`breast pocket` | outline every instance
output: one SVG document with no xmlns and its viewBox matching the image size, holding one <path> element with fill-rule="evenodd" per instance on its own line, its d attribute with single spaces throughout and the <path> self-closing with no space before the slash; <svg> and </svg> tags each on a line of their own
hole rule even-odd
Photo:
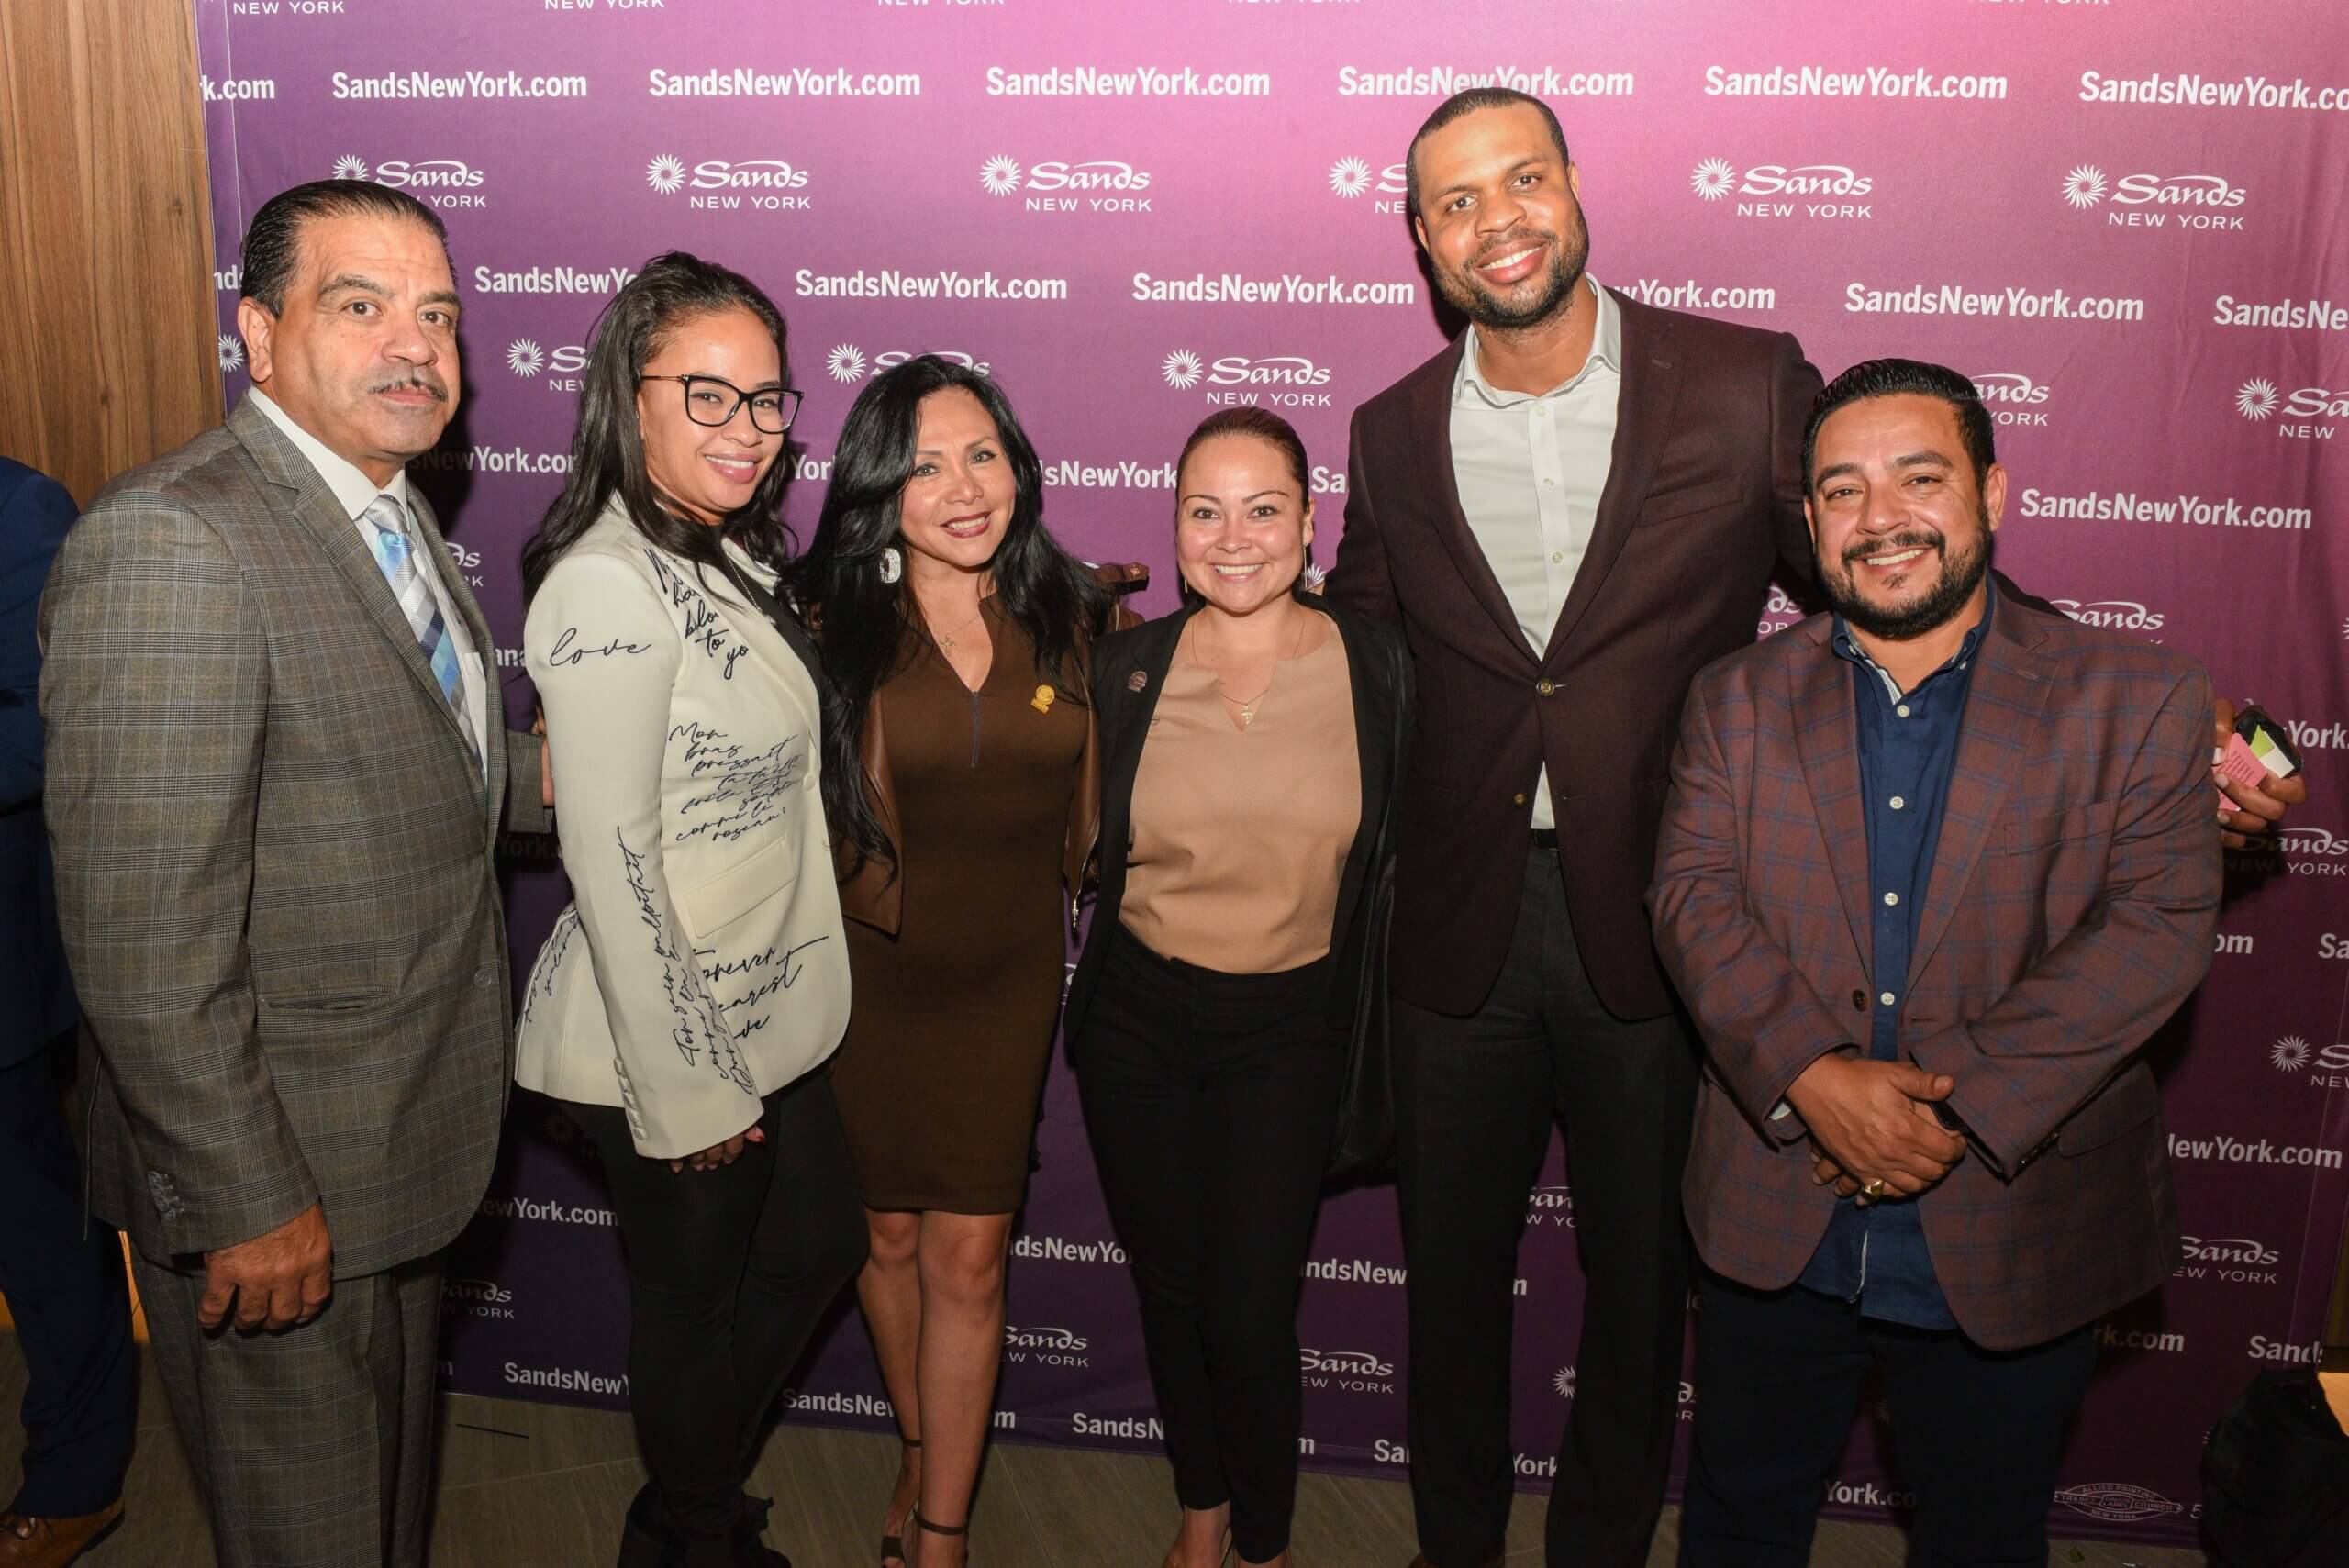
<svg viewBox="0 0 2349 1568">
<path fill-rule="evenodd" d="M 2053 851 L 2059 853 L 2071 853 L 2091 846 L 2101 859 L 2101 846 L 2110 840 L 2117 818 L 2117 802 L 2104 801 L 2069 807 L 2048 817 L 2009 823 L 1997 831 L 1990 847 L 1997 853 L 2016 854 Z"/>
<path fill-rule="evenodd" d="M 1663 522 L 1709 510 L 1731 506 L 1742 500 L 1745 490 L 1742 476 L 1732 475 L 1651 494 L 1642 503 L 1636 522 L 1641 526 Z"/>
</svg>

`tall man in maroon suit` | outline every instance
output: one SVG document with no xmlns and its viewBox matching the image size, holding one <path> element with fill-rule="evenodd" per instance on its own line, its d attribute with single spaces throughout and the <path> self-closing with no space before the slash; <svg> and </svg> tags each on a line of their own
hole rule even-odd
<svg viewBox="0 0 2349 1568">
<path fill-rule="evenodd" d="M 2045 1564 L 2045 1521 L 2064 1438 L 2095 1365 L 2094 1320 L 2159 1284 L 2176 1265 L 2179 1237 L 2154 1082 L 2141 1048 L 2200 980 L 2210 959 L 2221 869 L 2210 816 L 2210 680 L 2191 657 L 2043 612 L 1993 588 L 1987 564 L 2007 492 L 1987 414 L 1966 378 L 1940 367 L 1891 359 L 1857 364 L 1825 389 L 1806 427 L 1807 510 L 1830 612 L 1710 665 L 1689 689 L 1652 897 L 1657 946 L 1708 1046 L 1685 1200 L 1702 1261 L 1697 1448 L 1682 1518 L 1682 1568 L 1799 1568 L 1871 1361 L 1883 1368 L 1901 1465 L 1918 1497 L 1913 1562 L 1931 1568 Z"/>
<path fill-rule="evenodd" d="M 1643 904 L 1684 693 L 1699 668 L 1751 642 L 1775 566 L 1799 586 L 1812 575 L 1798 444 L 1819 379 L 1792 337 L 1645 306 L 1591 281 L 1576 170 L 1554 116 L 1537 98 L 1482 88 L 1447 99 L 1420 128 L 1406 161 L 1415 230 L 1442 294 L 1472 324 L 1459 339 L 1359 410 L 1353 423 L 1345 529 L 1328 592 L 1350 607 L 1403 624 L 1423 697 L 1401 801 L 1391 968 L 1398 1078 L 1399 1184 L 1411 1317 L 1408 1433 L 1421 1565 L 1474 1568 L 1499 1561 L 1514 1479 L 1508 1428 L 1512 1289 L 1525 1206 L 1555 1118 L 1564 1118 L 1586 1293 L 1574 1409 L 1559 1453 L 1546 1533 L 1551 1568 L 1642 1565 L 1662 1501 L 1676 1417 L 1687 1277 L 1679 1189 L 1698 1070 L 1652 944 Z M 2238 795 L 2234 831 L 2256 830 L 2306 794 L 2299 779 Z"/>
</svg>

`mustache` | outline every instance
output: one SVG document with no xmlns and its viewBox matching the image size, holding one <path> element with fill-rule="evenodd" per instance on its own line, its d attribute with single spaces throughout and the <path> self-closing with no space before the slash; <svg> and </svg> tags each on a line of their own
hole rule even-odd
<svg viewBox="0 0 2349 1568">
<path fill-rule="evenodd" d="M 1877 539 L 1852 544 L 1842 552 L 1842 563 L 1848 566 L 1868 556 L 1912 548 L 1921 548 L 1945 553 L 1945 539 L 1936 531 L 1908 530 Z"/>
<path fill-rule="evenodd" d="M 370 384 L 364 389 L 371 394 L 402 391 L 422 391 L 438 402 L 445 402 L 449 399 L 445 383 L 436 373 L 427 370 L 419 370 L 406 374 L 387 378 Z"/>
</svg>

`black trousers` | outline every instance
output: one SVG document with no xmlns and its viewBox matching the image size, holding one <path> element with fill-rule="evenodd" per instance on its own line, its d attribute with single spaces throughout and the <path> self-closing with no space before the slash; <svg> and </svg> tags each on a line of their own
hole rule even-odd
<svg viewBox="0 0 2349 1568">
<path fill-rule="evenodd" d="M 133 1443 L 137 1376 L 124 1261 L 117 1231 L 93 1219 L 84 1229 L 80 1164 L 66 1128 L 52 1055 L 40 1051 L 0 1072 L 0 1292 L 17 1326 L 28 1368 L 21 1414 L 27 1435 L 21 1486 L 5 1510 L 34 1517 L 73 1517 L 97 1512 L 119 1497 Z"/>
<path fill-rule="evenodd" d="M 1265 1562 L 1286 1548 L 1294 1507 L 1302 1397 L 1296 1317 L 1300 1272 L 1311 1240 L 1335 1120 L 1344 1061 L 1344 1035 L 1324 1024 L 1330 961 L 1272 975 L 1228 975 L 1160 957 L 1118 929 L 1074 1054 L 1085 1120 L 1114 1225 L 1133 1262 L 1146 1351 L 1180 1503 L 1201 1510 L 1230 1503 L 1235 1548 L 1242 1558 Z"/>
<path fill-rule="evenodd" d="M 736 1162 L 717 1171 L 678 1171 L 635 1151 L 623 1113 L 616 1107 L 565 1104 L 601 1153 L 626 1255 L 631 1294 L 630 1396 L 642 1455 L 669 1512 L 688 1535 L 713 1538 L 729 1534 L 740 1516 L 743 1482 L 781 1383 L 831 1302 L 863 1264 L 869 1241 L 855 1180 L 829 1077 L 819 1071 L 764 1098 L 764 1144 L 748 1144 Z"/>
<path fill-rule="evenodd" d="M 1562 1439 L 1545 1530 L 1550 1568 L 1643 1565 L 1662 1504 L 1676 1418 L 1689 1263 L 1680 1203 L 1697 1077 L 1695 1048 L 1675 1016 L 1629 1022 L 1609 1015 L 1594 994 L 1575 941 L 1554 852 L 1530 851 L 1512 943 L 1491 994 L 1473 1016 L 1442 1017 L 1397 999 L 1394 1010 L 1401 1206 L 1409 1307 L 1408 1439 L 1419 1543 L 1434 1568 L 1478 1568 L 1501 1555 L 1514 1482 L 1509 1429 L 1513 1290 L 1523 1217 L 1556 1118 L 1563 1118 L 1586 1294 L 1573 1407 Z"/>
<path fill-rule="evenodd" d="M 1899 1466 L 1915 1496 L 1909 1568 L 2043 1568 L 2049 1559 L 2045 1525 L 2063 1446 L 2096 1363 L 2091 1330 L 2085 1328 L 2046 1344 L 2013 1352 L 1987 1351 L 1955 1330 L 1928 1331 L 1866 1319 L 1849 1303 L 1796 1287 L 1760 1293 L 1708 1273 L 1700 1286 L 1697 1440 L 1682 1512 L 1680 1568 L 1800 1568 L 1807 1561 L 1823 1494 L 1844 1446 L 1869 1364 L 1882 1369 Z"/>
</svg>

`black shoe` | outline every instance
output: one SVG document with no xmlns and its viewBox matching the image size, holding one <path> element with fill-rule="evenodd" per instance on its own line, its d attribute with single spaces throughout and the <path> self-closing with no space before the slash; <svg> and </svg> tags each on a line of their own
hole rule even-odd
<svg viewBox="0 0 2349 1568">
<path fill-rule="evenodd" d="M 648 1480 L 630 1503 L 624 1522 L 618 1568 L 661 1568 L 672 1561 L 671 1553 L 682 1547 L 682 1535 L 654 1485 Z"/>
<path fill-rule="evenodd" d="M 742 1516 L 736 1528 L 734 1538 L 736 1551 L 734 1562 L 735 1568 L 792 1568 L 789 1559 L 781 1552 L 765 1545 L 762 1538 L 773 1506 L 772 1501 L 744 1495 Z"/>
</svg>

